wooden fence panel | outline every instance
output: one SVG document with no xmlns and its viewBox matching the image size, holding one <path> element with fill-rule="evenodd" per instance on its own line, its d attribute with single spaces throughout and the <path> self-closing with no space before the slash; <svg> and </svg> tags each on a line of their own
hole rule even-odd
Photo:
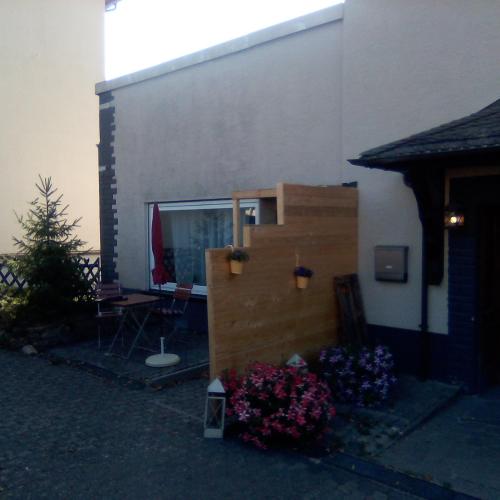
<svg viewBox="0 0 500 500">
<path fill-rule="evenodd" d="M 245 227 L 245 244 L 250 260 L 246 263 L 242 276 L 230 275 L 227 259 L 229 249 L 207 250 L 206 255 L 211 376 L 217 376 L 223 369 L 234 368 L 241 371 L 252 361 L 283 363 L 296 352 L 307 358 L 316 354 L 321 347 L 337 342 L 338 316 L 333 281 L 334 276 L 357 272 L 357 191 L 352 188 L 315 188 L 290 185 L 278 185 L 277 194 L 278 220 L 280 209 L 286 222 L 282 225 L 250 226 Z M 297 264 L 311 268 L 315 273 L 307 290 L 296 289 L 293 271 Z M 301 210 L 289 210 L 289 203 L 294 204 Z M 332 206 L 340 210 L 332 211 Z"/>
</svg>

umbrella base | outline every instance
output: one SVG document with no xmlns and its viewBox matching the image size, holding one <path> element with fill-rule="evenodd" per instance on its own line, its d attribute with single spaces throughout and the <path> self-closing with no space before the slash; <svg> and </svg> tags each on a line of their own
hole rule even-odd
<svg viewBox="0 0 500 500">
<path fill-rule="evenodd" d="M 159 368 L 160 367 L 166 367 L 175 365 L 180 362 L 180 358 L 178 355 L 169 353 L 159 354 L 153 355 L 148 357 L 145 361 L 146 366 Z"/>
</svg>

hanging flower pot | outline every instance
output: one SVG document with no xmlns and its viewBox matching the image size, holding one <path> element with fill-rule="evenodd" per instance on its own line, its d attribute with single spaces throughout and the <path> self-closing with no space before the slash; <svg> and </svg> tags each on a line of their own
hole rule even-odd
<svg viewBox="0 0 500 500">
<path fill-rule="evenodd" d="M 230 270 L 232 274 L 242 274 L 243 270 L 243 262 L 241 261 L 234 260 L 230 260 Z"/>
<path fill-rule="evenodd" d="M 228 258 L 230 265 L 230 272 L 233 274 L 239 275 L 243 273 L 243 266 L 245 262 L 249 260 L 249 256 L 244 250 L 238 249 L 233 249 L 229 255 L 228 254 Z"/>
<path fill-rule="evenodd" d="M 294 271 L 294 274 L 296 278 L 296 286 L 300 289 L 304 289 L 308 287 L 310 279 L 313 274 L 312 270 L 302 266 L 297 266 Z"/>
<path fill-rule="evenodd" d="M 297 288 L 302 289 L 304 289 L 308 287 L 310 278 L 302 276 L 296 276 L 296 284 Z"/>
</svg>

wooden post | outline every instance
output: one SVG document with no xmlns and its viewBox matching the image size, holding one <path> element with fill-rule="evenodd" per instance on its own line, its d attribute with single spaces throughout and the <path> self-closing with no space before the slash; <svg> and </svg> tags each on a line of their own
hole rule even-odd
<svg viewBox="0 0 500 500">
<path fill-rule="evenodd" d="M 282 226 L 285 222 L 285 206 L 284 183 L 278 183 L 276 191 L 277 207 L 277 224 Z"/>
<path fill-rule="evenodd" d="M 236 247 L 240 246 L 239 236 L 240 234 L 240 224 L 241 226 L 240 217 L 240 199 L 233 199 L 233 246 Z"/>
</svg>

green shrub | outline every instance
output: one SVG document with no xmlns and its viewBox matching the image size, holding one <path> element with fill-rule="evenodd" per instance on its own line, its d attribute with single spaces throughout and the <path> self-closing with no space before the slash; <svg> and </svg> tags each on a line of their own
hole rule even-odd
<svg viewBox="0 0 500 500">
<path fill-rule="evenodd" d="M 82 250 L 83 242 L 72 234 L 78 226 L 79 220 L 67 221 L 67 206 L 62 206 L 62 195 L 56 196 L 57 189 L 53 188 L 51 178 L 40 178 L 36 186 L 39 196 L 33 200 L 26 216 L 16 216 L 25 235 L 21 239 L 13 238 L 20 253 L 13 263 L 14 272 L 26 280 L 25 295 L 26 305 L 34 315 L 45 318 L 54 316 L 55 314 L 71 312 L 77 303 L 90 295 L 89 284 L 80 272 L 78 264 L 72 254 Z"/>
<path fill-rule="evenodd" d="M 0 286 L 0 328 L 11 329 L 20 318 L 25 317 L 28 307 L 27 295 L 22 290 Z"/>
</svg>

